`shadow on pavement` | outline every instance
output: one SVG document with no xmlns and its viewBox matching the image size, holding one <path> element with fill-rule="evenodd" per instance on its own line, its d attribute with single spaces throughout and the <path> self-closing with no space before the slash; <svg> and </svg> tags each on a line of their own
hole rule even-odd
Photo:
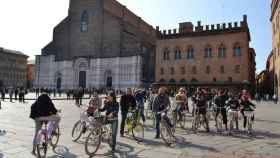
<svg viewBox="0 0 280 158">
<path fill-rule="evenodd" d="M 108 151 L 107 153 L 101 154 L 96 154 L 95 156 L 109 157 L 112 158 L 141 158 L 137 155 L 140 153 L 144 151 L 145 149 L 139 151 L 135 153 L 132 152 L 135 152 L 135 147 L 133 147 L 127 144 L 118 142 L 117 144 L 116 151 L 114 152 Z M 91 157 L 89 158 L 91 158 L 95 157 L 93 156 Z"/>
<path fill-rule="evenodd" d="M 257 122 L 263 122 L 276 124 L 280 124 L 280 121 L 266 120 L 260 119 L 256 119 Z"/>
<path fill-rule="evenodd" d="M 280 134 L 276 133 L 273 133 L 269 131 L 254 131 L 253 134 L 254 134 L 254 138 L 261 139 L 271 138 L 274 139 L 280 139 Z"/>
<path fill-rule="evenodd" d="M 75 158 L 78 156 L 72 153 L 70 153 L 68 148 L 64 146 L 57 146 L 56 149 L 53 150 L 53 151 L 56 155 L 48 157 L 49 158 Z"/>
</svg>

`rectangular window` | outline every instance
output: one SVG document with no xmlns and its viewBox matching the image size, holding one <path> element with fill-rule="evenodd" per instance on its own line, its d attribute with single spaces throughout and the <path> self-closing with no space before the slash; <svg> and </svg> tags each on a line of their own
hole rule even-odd
<svg viewBox="0 0 280 158">
<path fill-rule="evenodd" d="M 185 67 L 181 67 L 181 74 L 185 74 Z"/>
<path fill-rule="evenodd" d="M 164 69 L 162 67 L 160 70 L 160 74 L 163 75 L 164 73 Z"/>
<path fill-rule="evenodd" d="M 170 68 L 171 75 L 174 75 L 175 73 L 173 66 L 172 68 Z"/>
<path fill-rule="evenodd" d="M 210 66 L 207 66 L 206 69 L 206 73 L 209 74 L 210 74 L 211 70 Z"/>
<path fill-rule="evenodd" d="M 218 57 L 221 58 L 225 58 L 226 56 L 226 48 L 219 48 L 218 53 Z"/>
<path fill-rule="evenodd" d="M 197 70 L 195 66 L 193 66 L 192 69 L 192 74 L 197 74 Z"/>
<path fill-rule="evenodd" d="M 240 65 L 236 65 L 235 68 L 235 73 L 240 73 Z"/>
<path fill-rule="evenodd" d="M 211 58 L 212 56 L 212 48 L 205 48 L 205 52 L 204 57 L 207 58 Z"/>
<path fill-rule="evenodd" d="M 224 66 L 222 66 L 220 67 L 220 71 L 223 75 L 225 71 L 224 70 Z"/>
</svg>

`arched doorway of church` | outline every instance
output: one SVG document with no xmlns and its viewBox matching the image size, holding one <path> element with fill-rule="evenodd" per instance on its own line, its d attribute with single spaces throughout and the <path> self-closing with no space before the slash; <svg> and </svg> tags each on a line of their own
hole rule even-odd
<svg viewBox="0 0 280 158">
<path fill-rule="evenodd" d="M 86 71 L 80 71 L 79 74 L 79 87 L 86 88 Z"/>
<path fill-rule="evenodd" d="M 57 83 L 56 86 L 57 84 L 56 88 L 58 89 L 61 89 L 61 78 L 59 78 L 61 77 L 57 78 Z"/>
</svg>

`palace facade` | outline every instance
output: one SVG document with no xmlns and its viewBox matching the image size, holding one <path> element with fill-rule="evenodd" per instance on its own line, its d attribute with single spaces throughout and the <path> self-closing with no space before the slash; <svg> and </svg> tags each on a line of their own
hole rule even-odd
<svg viewBox="0 0 280 158">
<path fill-rule="evenodd" d="M 207 25 L 203 26 L 200 21 L 199 21 L 195 27 L 191 22 L 179 23 L 179 29 L 167 30 L 161 30 L 161 32 L 157 26 L 157 34 L 158 36 L 156 52 L 156 85 L 169 85 L 195 87 L 232 87 L 241 88 L 246 85 L 253 89 L 255 84 L 255 72 L 256 68 L 255 57 L 255 50 L 249 46 L 250 40 L 250 33 L 247 22 L 247 16 L 244 14 L 243 19 L 240 23 L 236 22 L 227 24 Z"/>
</svg>

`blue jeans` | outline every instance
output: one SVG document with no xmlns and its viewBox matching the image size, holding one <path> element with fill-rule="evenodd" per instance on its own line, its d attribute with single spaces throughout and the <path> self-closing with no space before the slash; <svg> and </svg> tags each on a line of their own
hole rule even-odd
<svg viewBox="0 0 280 158">
<path fill-rule="evenodd" d="M 141 116 L 143 122 L 145 122 L 146 121 L 144 113 L 144 103 L 137 103 L 137 106 Z"/>
<path fill-rule="evenodd" d="M 109 122 L 111 123 L 112 133 L 112 149 L 115 149 L 116 144 L 116 140 L 118 127 L 118 120 L 113 120 L 115 121 Z"/>
<path fill-rule="evenodd" d="M 161 114 L 157 114 L 155 115 L 156 123 L 156 136 L 159 136 L 160 134 L 160 126 L 161 118 Z M 173 128 L 173 126 L 169 118 L 167 116 L 163 118 L 165 119 L 165 120 L 168 125 L 172 128 Z"/>
</svg>

